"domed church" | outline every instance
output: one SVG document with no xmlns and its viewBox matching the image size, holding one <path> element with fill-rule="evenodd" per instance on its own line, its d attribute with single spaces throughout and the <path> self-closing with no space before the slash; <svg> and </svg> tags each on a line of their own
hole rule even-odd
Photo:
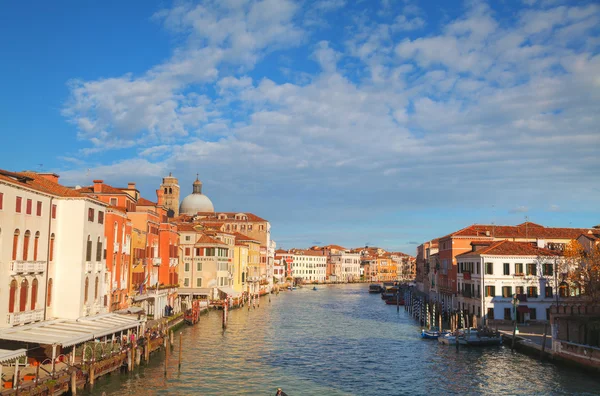
<svg viewBox="0 0 600 396">
<path fill-rule="evenodd" d="M 197 177 L 193 184 L 193 189 L 192 193 L 185 197 L 182 201 L 179 208 L 179 214 L 195 215 L 199 212 L 210 212 L 214 213 L 214 207 L 212 202 L 206 195 L 202 194 L 202 183 Z"/>
</svg>

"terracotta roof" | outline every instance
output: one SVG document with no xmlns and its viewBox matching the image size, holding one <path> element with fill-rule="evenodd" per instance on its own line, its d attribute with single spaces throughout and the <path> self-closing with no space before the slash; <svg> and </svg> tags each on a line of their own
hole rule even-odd
<svg viewBox="0 0 600 396">
<path fill-rule="evenodd" d="M 202 234 L 200 237 L 196 242 L 198 244 L 212 244 L 221 245 L 228 246 L 222 242 L 207 235 Z"/>
<path fill-rule="evenodd" d="M 217 219 L 221 221 L 232 222 L 232 221 L 247 222 L 264 222 L 268 221 L 264 219 L 251 213 L 245 212 L 215 212 L 217 213 L 209 212 L 198 212 L 197 215 L 202 216 L 208 219 Z M 247 216 L 247 220 L 236 220 L 235 217 L 236 214 L 243 214 Z M 218 219 L 218 215 L 225 215 L 228 217 L 225 219 Z"/>
<path fill-rule="evenodd" d="M 260 242 L 255 239 L 247 236 L 243 234 L 236 232 L 235 232 L 232 234 L 235 238 L 236 242 L 239 241 L 247 241 Z"/>
<path fill-rule="evenodd" d="M 94 186 L 85 186 L 78 190 L 79 191 L 86 194 L 94 193 L 99 194 L 115 194 L 122 195 L 126 194 L 125 192 L 120 189 L 111 186 L 103 183 L 99 183 L 100 188 L 100 192 L 96 193 L 94 190 Z"/>
<path fill-rule="evenodd" d="M 2 170 L 0 170 L 0 180 L 4 180 L 10 183 L 51 195 L 63 197 L 85 198 L 86 197 L 75 190 L 52 181 L 34 172 L 13 172 Z"/>
<path fill-rule="evenodd" d="M 456 257 L 489 255 L 494 256 L 494 255 L 505 256 L 561 256 L 563 252 L 536 247 L 527 242 L 516 242 L 505 240 L 501 241 L 497 241 L 487 247 L 474 251 L 463 253 Z"/>
<path fill-rule="evenodd" d="M 465 237 L 479 237 L 512 238 L 529 238 L 533 239 L 537 238 L 544 239 L 574 239 L 583 233 L 587 233 L 591 229 L 573 228 L 545 227 L 535 223 L 528 222 L 513 226 L 474 224 L 440 238 L 441 239 L 458 236 Z"/>
<path fill-rule="evenodd" d="M 137 202 L 137 206 L 157 206 L 157 203 L 151 201 L 142 197 L 140 197 Z"/>
<path fill-rule="evenodd" d="M 187 232 L 200 232 L 195 228 L 194 228 L 196 225 L 192 223 L 176 223 L 178 230 L 178 231 Z"/>
</svg>

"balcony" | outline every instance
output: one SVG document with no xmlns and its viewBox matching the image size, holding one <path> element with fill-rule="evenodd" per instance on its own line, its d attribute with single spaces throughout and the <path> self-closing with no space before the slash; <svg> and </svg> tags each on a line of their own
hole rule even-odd
<svg viewBox="0 0 600 396">
<path fill-rule="evenodd" d="M 86 261 L 85 264 L 85 268 L 87 273 L 91 273 L 93 271 L 94 267 L 93 263 L 90 261 Z"/>
<path fill-rule="evenodd" d="M 95 261 L 95 271 L 98 272 L 102 272 L 102 270 L 104 266 L 104 265 L 101 261 L 97 261 L 96 263 Z"/>
<path fill-rule="evenodd" d="M 156 266 L 160 266 L 162 261 L 160 257 L 156 257 L 151 259 L 152 265 Z"/>
<path fill-rule="evenodd" d="M 114 252 L 117 253 L 119 252 L 120 244 L 117 242 L 115 242 L 114 245 Z"/>
<path fill-rule="evenodd" d="M 42 309 L 35 310 L 27 311 L 15 313 L 9 313 L 7 316 L 7 323 L 13 326 L 43 320 L 44 310 Z"/>
<path fill-rule="evenodd" d="M 27 273 L 43 273 L 46 269 L 46 261 L 32 261 L 16 260 L 11 262 L 11 269 L 12 275 Z"/>
</svg>

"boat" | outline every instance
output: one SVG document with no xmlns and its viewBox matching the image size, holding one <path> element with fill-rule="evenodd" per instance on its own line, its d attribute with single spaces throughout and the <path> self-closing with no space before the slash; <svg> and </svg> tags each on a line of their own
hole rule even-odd
<svg viewBox="0 0 600 396">
<path fill-rule="evenodd" d="M 456 345 L 456 335 L 451 333 L 447 333 L 443 335 L 441 335 L 437 338 L 439 343 L 449 345 Z"/>
<path fill-rule="evenodd" d="M 385 304 L 390 305 L 404 305 L 404 299 L 402 298 L 400 298 L 398 302 L 395 297 L 391 299 L 387 299 L 385 300 Z"/>
<path fill-rule="evenodd" d="M 430 330 L 422 329 L 421 333 L 421 337 L 424 339 L 438 339 L 438 337 L 442 336 L 448 333 L 443 331 L 440 332 L 438 328 L 433 326 Z"/>
<path fill-rule="evenodd" d="M 502 338 L 500 333 L 494 331 L 489 329 L 479 329 L 471 328 L 464 331 L 458 336 L 457 340 L 460 345 L 475 346 L 495 346 L 502 345 Z"/>
<path fill-rule="evenodd" d="M 383 290 L 381 286 L 382 285 L 377 284 L 373 284 L 369 286 L 369 293 L 381 293 Z"/>
</svg>

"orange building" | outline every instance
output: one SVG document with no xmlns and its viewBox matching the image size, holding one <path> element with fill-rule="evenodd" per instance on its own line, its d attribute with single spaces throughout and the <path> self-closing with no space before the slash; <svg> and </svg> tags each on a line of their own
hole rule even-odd
<svg viewBox="0 0 600 396">
<path fill-rule="evenodd" d="M 83 194 L 93 196 L 102 201 L 109 204 L 105 214 L 105 254 L 108 279 L 104 279 L 109 300 L 108 305 L 110 311 L 122 309 L 129 306 L 129 276 L 131 260 L 131 241 L 132 223 L 127 215 L 127 211 L 135 211 L 136 202 L 134 198 L 121 189 L 104 184 L 103 180 L 94 180 L 92 186 L 82 188 L 77 191 Z"/>
</svg>

